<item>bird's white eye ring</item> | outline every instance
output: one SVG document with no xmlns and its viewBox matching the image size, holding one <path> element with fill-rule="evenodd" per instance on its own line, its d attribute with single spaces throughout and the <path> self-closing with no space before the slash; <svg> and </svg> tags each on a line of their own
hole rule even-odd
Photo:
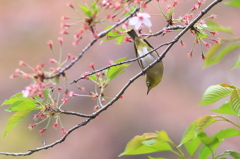
<svg viewBox="0 0 240 159">
<path fill-rule="evenodd" d="M 146 82 L 147 86 L 150 86 L 150 82 L 148 81 Z"/>
</svg>

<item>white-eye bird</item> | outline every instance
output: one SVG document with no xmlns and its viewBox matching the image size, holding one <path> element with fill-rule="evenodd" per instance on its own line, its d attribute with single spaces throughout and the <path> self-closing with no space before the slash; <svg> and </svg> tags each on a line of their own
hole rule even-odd
<svg viewBox="0 0 240 159">
<path fill-rule="evenodd" d="M 156 86 L 161 82 L 163 74 L 164 66 L 162 61 L 161 61 L 159 62 L 158 62 L 153 66 L 146 71 L 146 83 L 148 90 L 147 89 L 147 94 L 148 94 L 150 90 Z M 147 53 L 153 49 L 153 47 L 144 39 L 139 38 L 137 34 L 134 30 L 131 30 L 127 32 L 129 36 L 133 39 L 135 51 L 137 57 L 141 56 Z M 155 51 L 153 51 L 153 52 L 142 58 L 141 58 L 138 60 L 139 66 L 143 69 L 150 65 L 153 61 L 155 61 L 158 56 L 159 56 L 157 52 Z"/>
</svg>

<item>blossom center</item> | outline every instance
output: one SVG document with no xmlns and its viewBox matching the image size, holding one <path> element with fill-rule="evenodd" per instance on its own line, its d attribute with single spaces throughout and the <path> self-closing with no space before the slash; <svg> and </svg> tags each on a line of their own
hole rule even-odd
<svg viewBox="0 0 240 159">
<path fill-rule="evenodd" d="M 140 16 L 138 17 L 141 22 L 144 18 L 143 17 L 143 16 Z"/>
</svg>

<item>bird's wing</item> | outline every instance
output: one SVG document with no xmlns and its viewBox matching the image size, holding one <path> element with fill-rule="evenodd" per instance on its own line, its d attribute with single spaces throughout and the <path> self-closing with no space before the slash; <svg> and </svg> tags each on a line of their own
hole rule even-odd
<svg viewBox="0 0 240 159">
<path fill-rule="evenodd" d="M 155 48 L 152 46 L 151 45 L 147 40 L 143 39 L 143 40 L 147 45 L 153 49 Z M 156 50 L 155 52 L 157 55 L 158 57 L 159 55 L 157 51 Z"/>
<path fill-rule="evenodd" d="M 137 60 L 139 65 L 141 69 L 144 69 L 141 59 L 139 59 Z M 136 53 L 136 57 L 140 57 L 139 56 L 135 43 L 134 45 L 135 53 Z"/>
</svg>

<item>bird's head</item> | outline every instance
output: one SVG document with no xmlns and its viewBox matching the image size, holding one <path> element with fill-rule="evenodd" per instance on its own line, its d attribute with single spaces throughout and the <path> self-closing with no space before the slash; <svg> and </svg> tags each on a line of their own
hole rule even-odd
<svg viewBox="0 0 240 159">
<path fill-rule="evenodd" d="M 162 78 L 159 76 L 154 77 L 148 76 L 146 76 L 146 83 L 148 90 L 147 89 L 147 94 L 148 94 L 150 90 L 159 84 Z"/>
</svg>

